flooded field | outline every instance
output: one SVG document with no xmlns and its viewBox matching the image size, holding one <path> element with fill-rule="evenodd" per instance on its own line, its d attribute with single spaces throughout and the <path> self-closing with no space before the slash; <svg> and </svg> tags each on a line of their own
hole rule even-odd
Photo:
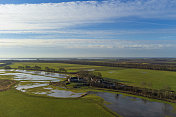
<svg viewBox="0 0 176 117">
<path fill-rule="evenodd" d="M 0 70 L 1 75 L 7 75 L 14 76 L 14 80 L 21 82 L 19 84 L 15 86 L 16 89 L 20 91 L 25 92 L 42 95 L 45 95 L 53 97 L 60 97 L 64 98 L 73 97 L 79 97 L 84 93 L 75 93 L 70 91 L 60 90 L 56 88 L 56 89 L 50 86 L 49 84 L 51 81 L 56 82 L 60 81 L 62 78 L 66 78 L 67 75 L 63 74 L 56 73 L 52 73 L 40 71 L 35 71 L 17 70 Z"/>
<path fill-rule="evenodd" d="M 125 96 L 121 94 L 117 94 L 104 92 L 89 92 L 89 94 L 96 94 L 96 95 L 101 97 L 110 104 L 106 104 L 104 105 L 113 111 L 116 112 L 120 115 L 124 117 L 176 117 L 176 110 L 174 110 L 173 106 L 169 104 L 161 102 L 150 101 L 145 99 L 138 98 L 129 96 Z"/>
<path fill-rule="evenodd" d="M 103 98 L 109 104 L 105 103 L 104 105 L 113 111 L 124 117 L 172 117 L 176 117 L 176 110 L 174 110 L 173 106 L 169 104 L 162 102 L 151 101 L 144 99 L 121 95 L 123 94 L 118 94 L 103 92 L 93 92 L 91 91 L 87 93 L 90 94 L 94 94 Z M 79 97 L 84 94 L 82 93 L 75 93 L 71 91 L 67 91 L 55 88 L 48 84 L 52 81 L 57 82 L 61 80 L 62 79 L 67 77 L 67 75 L 63 74 L 55 73 L 51 73 L 40 71 L 36 71 L 16 70 L 0 70 L 0 75 L 4 75 L 14 76 L 13 79 L 20 82 L 19 83 L 19 84 L 15 86 L 16 89 L 23 92 L 35 94 L 39 95 L 43 95 L 53 97 L 65 98 L 74 97 Z"/>
</svg>

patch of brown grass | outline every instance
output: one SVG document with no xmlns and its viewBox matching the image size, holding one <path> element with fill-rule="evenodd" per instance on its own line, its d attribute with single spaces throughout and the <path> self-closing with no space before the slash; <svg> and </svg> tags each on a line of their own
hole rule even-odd
<svg viewBox="0 0 176 117">
<path fill-rule="evenodd" d="M 0 80 L 0 91 L 3 91 L 8 89 L 16 83 L 16 81 L 12 80 L 11 80 L 4 79 Z"/>
</svg>

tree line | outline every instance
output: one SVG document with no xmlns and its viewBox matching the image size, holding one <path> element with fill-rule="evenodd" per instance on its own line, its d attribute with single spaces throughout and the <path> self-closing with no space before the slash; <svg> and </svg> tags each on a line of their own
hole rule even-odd
<svg viewBox="0 0 176 117">
<path fill-rule="evenodd" d="M 59 63 L 65 63 L 74 64 L 89 65 L 104 66 L 113 67 L 117 67 L 130 68 L 145 69 L 156 70 L 171 71 L 176 71 L 176 65 L 174 64 L 153 64 L 149 63 L 145 64 L 141 63 L 124 63 L 108 62 L 96 62 L 90 61 L 92 62 L 88 61 L 74 61 L 68 60 L 70 61 L 66 60 L 68 61 L 64 60 L 66 61 L 56 61 Z"/>
<path fill-rule="evenodd" d="M 50 72 L 54 72 L 67 73 L 67 70 L 65 68 L 61 67 L 60 66 L 57 70 L 53 68 L 46 67 L 43 69 L 39 66 L 36 65 L 32 67 L 27 65 L 25 66 L 18 66 L 18 69 L 25 70 L 29 70 L 42 71 Z"/>
<path fill-rule="evenodd" d="M 127 85 L 114 80 L 106 79 L 103 78 L 101 74 L 102 73 L 97 72 L 87 71 L 80 71 L 79 73 L 78 71 L 77 77 L 79 77 L 84 79 L 88 82 L 85 83 L 86 87 L 88 83 L 89 86 L 101 88 L 106 88 L 115 90 L 123 92 L 132 94 L 146 97 L 150 98 L 154 98 L 169 101 L 176 102 L 176 92 L 171 90 L 170 86 L 164 89 L 159 90 L 155 89 L 143 88 L 139 87 L 129 86 Z"/>
<path fill-rule="evenodd" d="M 127 63 L 121 62 L 113 62 L 103 61 L 99 62 L 93 61 L 77 60 L 59 60 L 53 61 L 55 60 L 51 61 L 43 60 L 33 61 L 29 61 L 25 60 L 27 61 L 12 61 L 15 62 L 29 62 L 44 63 L 63 63 L 74 64 L 89 65 L 103 66 L 114 67 L 132 68 L 143 69 L 157 70 L 170 71 L 176 71 L 176 64 L 164 63 L 137 63 L 138 62 L 134 63 L 126 62 Z M 12 62 L 11 60 L 10 62 Z"/>
</svg>

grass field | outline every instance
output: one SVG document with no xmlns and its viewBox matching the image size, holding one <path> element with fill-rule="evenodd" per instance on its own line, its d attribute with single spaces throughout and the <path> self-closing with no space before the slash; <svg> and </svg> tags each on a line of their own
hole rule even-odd
<svg viewBox="0 0 176 117">
<path fill-rule="evenodd" d="M 123 83 L 130 85 L 141 87 L 153 88 L 156 89 L 161 89 L 170 87 L 172 90 L 176 90 L 176 72 L 164 71 L 153 70 L 137 69 L 125 69 L 121 70 L 113 70 L 101 71 L 102 75 L 109 78 L 116 79 L 123 81 Z"/>
<path fill-rule="evenodd" d="M 103 108 L 102 103 L 103 105 L 103 100 L 99 97 L 92 95 L 85 96 L 84 98 L 68 99 L 53 98 L 31 95 L 21 92 L 14 89 L 11 90 L 0 92 L 0 117 L 28 117 L 29 115 L 33 117 L 43 117 L 54 116 L 52 117 L 58 116 L 71 117 L 69 116 L 76 117 L 109 117 L 113 116 L 112 114 Z M 94 70 L 102 73 L 103 77 L 119 80 L 126 84 L 135 86 L 153 88 L 158 89 L 162 89 L 169 86 L 174 90 L 176 90 L 176 72 L 162 71 L 153 70 L 135 69 L 120 68 L 114 67 L 97 66 L 81 65 L 74 64 L 52 63 L 15 63 L 10 66 L 16 68 L 19 66 L 24 66 L 26 65 L 33 66 L 37 65 L 43 68 L 48 67 L 58 69 L 59 67 L 63 67 L 69 71 L 67 72 L 73 72 L 81 70 L 87 70 L 94 69 Z M 0 79 L 12 79 L 13 76 L 9 76 L 1 75 Z M 79 90 L 84 90 L 83 88 Z M 175 107 L 175 103 L 173 106 Z"/>
<path fill-rule="evenodd" d="M 13 87 L 12 88 L 6 91 L 0 91 L 0 117 L 113 117 L 113 115 L 111 111 L 110 110 L 103 106 L 104 100 L 101 98 L 97 96 L 93 95 L 89 95 L 82 98 L 56 98 L 45 96 L 29 95 L 29 94 L 18 91 Z M 14 76 L 10 75 L 0 75 L 0 81 L 3 81 L 9 79 L 13 79 Z"/>
<path fill-rule="evenodd" d="M 84 98 L 74 99 L 59 99 L 43 97 L 32 96 L 26 95 L 14 89 L 11 89 L 11 90 L 0 92 L 0 117 L 111 117 L 112 115 L 101 107 L 98 103 L 102 103 L 102 99 L 94 96 L 89 96 Z"/>
<path fill-rule="evenodd" d="M 32 67 L 36 65 L 39 66 L 44 70 L 46 66 L 47 67 L 52 68 L 56 70 L 56 71 L 61 67 L 65 68 L 67 71 L 68 72 L 75 72 L 80 70 L 81 69 L 85 69 L 85 70 L 98 68 L 102 66 L 97 66 L 83 65 L 71 64 L 57 63 L 33 63 L 27 62 L 29 63 L 25 62 L 27 63 L 23 62 L 18 62 L 20 63 L 15 63 L 10 66 L 13 68 L 18 68 L 18 66 L 24 66 L 28 65 Z"/>
<path fill-rule="evenodd" d="M 153 70 L 139 69 L 132 69 L 113 67 L 98 66 L 86 65 L 70 64 L 58 63 L 15 63 L 10 67 L 16 68 L 19 66 L 23 66 L 28 65 L 32 66 L 36 65 L 40 66 L 44 69 L 46 67 L 57 69 L 60 67 L 64 67 L 69 72 L 73 72 L 81 70 L 87 70 L 94 69 L 94 70 L 102 73 L 103 77 L 120 80 L 121 81 L 126 84 L 134 86 L 150 88 L 158 89 L 171 88 L 171 89 L 176 91 L 176 72 L 166 71 Z"/>
</svg>

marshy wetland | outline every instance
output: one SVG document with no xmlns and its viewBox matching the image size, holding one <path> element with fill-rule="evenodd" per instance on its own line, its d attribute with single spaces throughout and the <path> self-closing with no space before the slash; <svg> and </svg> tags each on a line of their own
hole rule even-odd
<svg viewBox="0 0 176 117">
<path fill-rule="evenodd" d="M 65 90 L 64 88 L 60 88 L 52 86 L 48 83 L 53 82 L 58 82 L 66 78 L 69 75 L 65 74 L 55 73 L 40 71 L 19 70 L 15 69 L 7 70 L 1 69 L 0 72 L 0 77 L 3 78 L 3 77 L 9 79 L 9 80 L 13 80 L 18 82 L 14 87 L 17 91 L 13 89 L 8 90 L 6 93 L 15 92 L 20 95 L 28 96 L 34 98 L 40 98 L 45 97 L 45 99 L 52 100 L 69 100 L 70 105 L 72 100 L 82 101 L 81 104 L 84 104 L 83 105 L 88 102 L 96 107 L 95 108 L 95 109 L 99 108 L 99 113 L 101 110 L 101 115 L 95 115 L 98 113 L 91 113 L 95 116 L 103 116 L 107 117 L 112 116 L 116 116 L 120 115 L 124 117 L 129 117 L 133 116 L 138 117 L 157 117 L 155 116 L 162 117 L 168 116 L 171 117 L 175 117 L 176 115 L 175 104 L 173 103 L 168 103 L 163 101 L 153 100 L 145 98 L 128 95 L 109 92 L 90 91 L 86 90 L 86 91 L 82 90 L 78 92 L 75 92 L 71 90 Z M 109 74 L 116 73 L 115 71 L 111 72 L 109 72 L 110 70 L 108 69 Z M 86 92 L 88 95 L 84 97 L 80 97 L 85 94 Z M 57 116 L 61 114 L 56 114 L 58 112 L 54 112 Z M 67 103 L 64 107 L 68 108 Z M 59 109 L 62 106 L 57 105 Z M 18 115 L 18 111 L 14 116 Z M 99 66 L 97 68 L 100 70 Z M 104 112 L 106 114 L 102 115 Z M 79 115 L 77 116 L 81 116 L 81 114 Z M 33 105 L 30 106 L 33 107 Z M 87 108 L 86 105 L 85 108 Z M 91 116 L 90 113 L 89 116 Z M 92 69 L 95 70 L 97 69 Z"/>
<path fill-rule="evenodd" d="M 167 116 L 171 117 L 175 117 L 176 115 L 176 111 L 172 105 L 165 102 L 158 102 L 155 100 L 149 100 L 137 97 L 129 96 L 127 96 L 123 94 L 118 94 L 106 92 L 91 92 L 90 90 L 89 94 L 97 94 L 95 95 L 102 97 L 107 103 L 108 101 L 107 105 L 105 102 L 105 106 L 112 110 L 113 111 L 117 113 L 123 117 L 167 117 Z"/>
<path fill-rule="evenodd" d="M 75 93 L 71 91 L 62 90 L 52 87 L 49 86 L 49 82 L 52 81 L 59 81 L 61 77 L 62 78 L 65 78 L 65 75 L 53 74 L 52 72 L 53 75 L 47 73 L 45 77 L 42 71 L 41 74 L 32 71 L 10 70 L 5 70 L 1 69 L 1 73 L 0 78 L 2 80 L 6 79 L 11 80 L 17 81 L 16 85 L 10 89 L 5 91 L 1 91 L 0 94 L 0 106 L 1 104 L 0 111 L 0 115 L 3 117 L 22 117 L 26 116 L 39 117 L 43 117 L 54 116 L 52 117 L 60 116 L 64 116 L 68 117 L 71 116 L 76 117 L 81 116 L 79 117 L 86 116 L 84 117 L 97 116 L 101 117 L 114 116 L 109 112 L 105 110 L 104 109 L 102 104 L 103 100 L 93 95 L 81 98 L 76 98 L 79 97 L 84 93 Z M 77 113 L 78 110 L 82 112 Z M 58 75 L 60 77 L 55 77 Z"/>
<path fill-rule="evenodd" d="M 56 88 L 54 89 L 48 84 L 52 81 L 57 82 L 59 82 L 61 79 L 66 78 L 67 75 L 65 75 L 57 73 L 48 73 L 39 71 L 35 71 L 17 70 L 11 70 L 9 71 L 1 69 L 2 73 L 3 71 L 5 72 L 0 74 L 0 75 L 4 76 L 5 75 L 10 76 L 14 76 L 14 80 L 19 82 L 15 87 L 17 90 L 28 93 L 35 94 L 39 94 L 54 97 L 61 97 L 65 98 L 72 97 L 79 97 L 84 93 L 75 93 L 70 91 L 60 90 Z"/>
</svg>

